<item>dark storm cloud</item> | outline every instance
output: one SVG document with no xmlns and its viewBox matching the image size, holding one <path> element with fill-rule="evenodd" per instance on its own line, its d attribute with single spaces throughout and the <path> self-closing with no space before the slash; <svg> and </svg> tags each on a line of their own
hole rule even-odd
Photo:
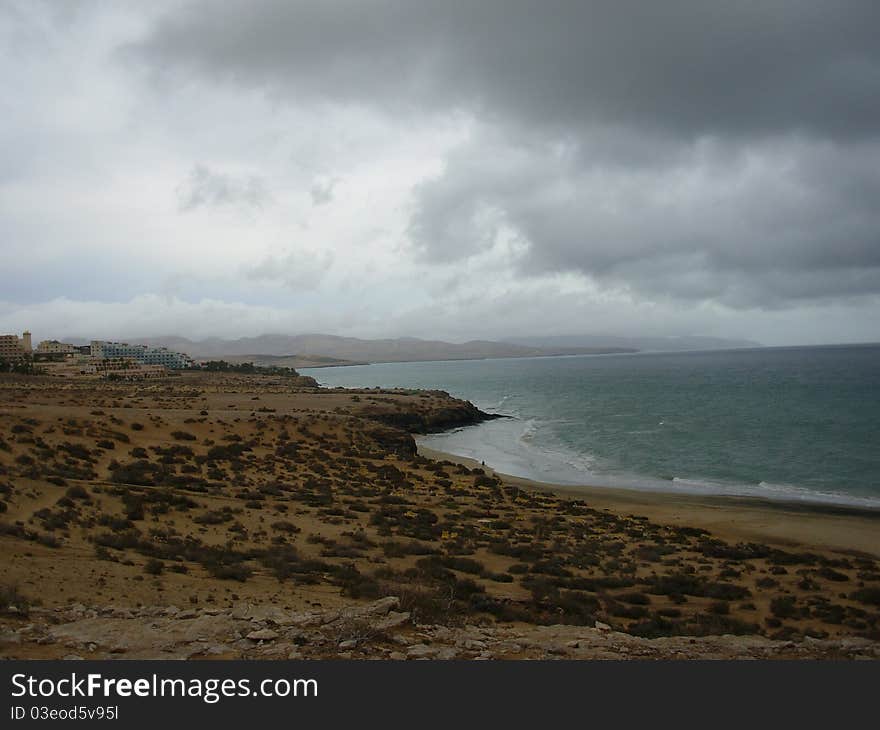
<svg viewBox="0 0 880 730">
<path fill-rule="evenodd" d="M 692 299 L 713 299 L 734 307 L 776 306 L 801 300 L 846 298 L 880 292 L 880 211 L 872 201 L 880 200 L 880 152 L 875 145 L 825 146 L 787 139 L 731 150 L 720 144 L 703 145 L 666 165 L 585 164 L 580 155 L 561 154 L 548 146 L 527 148 L 482 137 L 451 157 L 443 175 L 421 186 L 410 232 L 425 257 L 440 262 L 466 258 L 490 249 L 505 229 L 529 244 L 516 261 L 523 273 L 581 271 L 600 281 L 649 294 Z"/>
<path fill-rule="evenodd" d="M 880 3 L 776 0 L 729 2 L 698 0 L 575 2 L 503 0 L 433 3 L 363 1 L 307 3 L 281 1 L 197 3 L 168 15 L 132 53 L 172 75 L 183 73 L 254 87 L 299 102 L 358 103 L 415 115 L 463 111 L 476 120 L 476 134 L 448 159 L 442 175 L 418 188 L 410 229 L 416 250 L 428 261 L 456 261 L 492 248 L 504 232 L 524 244 L 514 260 L 522 273 L 572 271 L 649 296 L 712 299 L 734 306 L 778 306 L 810 299 L 844 298 L 880 292 L 880 42 Z"/>
<path fill-rule="evenodd" d="M 430 107 L 460 104 L 571 127 L 587 122 L 609 122 L 667 130 L 676 135 L 769 133 L 795 129 L 843 138 L 877 135 L 880 118 L 880 6 L 872 0 L 758 0 L 735 2 L 681 0 L 647 3 L 642 0 L 561 1 L 488 0 L 443 3 L 379 0 L 239 2 L 199 3 L 167 17 L 140 49 L 160 63 L 182 64 L 217 77 L 290 90 L 291 94 Z"/>
</svg>

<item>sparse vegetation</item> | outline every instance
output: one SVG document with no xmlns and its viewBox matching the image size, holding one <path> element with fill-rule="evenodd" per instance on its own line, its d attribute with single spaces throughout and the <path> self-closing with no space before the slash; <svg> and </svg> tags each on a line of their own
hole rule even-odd
<svg viewBox="0 0 880 730">
<path fill-rule="evenodd" d="M 656 523 L 648 519 L 510 485 L 485 470 L 421 458 L 403 427 L 420 430 L 449 416 L 450 398 L 438 394 L 367 391 L 348 397 L 336 392 L 333 410 L 323 407 L 320 393 L 301 403 L 289 394 L 298 387 L 293 379 L 227 370 L 192 374 L 218 385 L 208 392 L 186 384 L 103 383 L 89 386 L 89 415 L 30 418 L 25 408 L 0 426 L 0 540 L 21 565 L 34 566 L 55 603 L 109 601 L 228 606 L 272 596 L 281 604 L 343 596 L 352 603 L 395 596 L 417 624 L 565 624 L 592 627 L 598 621 L 621 631 L 644 637 L 752 633 L 793 638 L 821 635 L 873 637 L 880 633 L 880 570 L 873 557 L 725 541 L 701 528 Z M 49 568 L 76 554 L 70 579 Z M 15 398 L 34 395 L 18 384 L 7 389 Z M 138 408 L 136 423 L 122 417 L 126 406 Z M 51 397 L 74 400 L 62 387 Z M 343 641 L 360 641 L 354 628 Z"/>
</svg>

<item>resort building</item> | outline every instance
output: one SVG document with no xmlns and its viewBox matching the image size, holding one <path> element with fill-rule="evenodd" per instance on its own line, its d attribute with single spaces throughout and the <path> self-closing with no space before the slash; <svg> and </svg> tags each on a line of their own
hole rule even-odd
<svg viewBox="0 0 880 730">
<path fill-rule="evenodd" d="M 35 351 L 38 354 L 60 354 L 69 355 L 80 354 L 80 348 L 74 345 L 60 342 L 56 340 L 45 340 L 40 342 Z"/>
<path fill-rule="evenodd" d="M 13 334 L 0 335 L 0 359 L 19 359 L 32 352 L 31 335 L 30 331 L 24 331 L 21 338 Z"/>
<path fill-rule="evenodd" d="M 166 348 L 150 347 L 143 345 L 134 345 L 127 343 L 93 340 L 90 346 L 90 357 L 106 359 L 125 358 L 149 365 L 160 365 L 170 369 L 184 369 L 194 366 L 194 361 L 189 356 L 183 353 L 171 351 Z"/>
<path fill-rule="evenodd" d="M 46 376 L 62 378 L 73 378 L 85 376 L 121 380 L 138 380 L 167 377 L 177 374 L 160 365 L 149 365 L 141 363 L 130 358 L 98 359 L 65 356 L 59 360 L 42 362 L 39 367 Z"/>
</svg>

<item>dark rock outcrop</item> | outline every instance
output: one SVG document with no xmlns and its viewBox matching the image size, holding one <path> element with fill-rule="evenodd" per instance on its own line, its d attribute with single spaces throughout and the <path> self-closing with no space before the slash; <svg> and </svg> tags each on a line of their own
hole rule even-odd
<svg viewBox="0 0 880 730">
<path fill-rule="evenodd" d="M 450 398 L 449 402 L 440 407 L 416 411 L 391 411 L 379 409 L 365 409 L 360 413 L 363 417 L 405 430 L 411 433 L 432 433 L 476 424 L 504 416 L 483 412 L 468 401 L 463 401 Z"/>
</svg>

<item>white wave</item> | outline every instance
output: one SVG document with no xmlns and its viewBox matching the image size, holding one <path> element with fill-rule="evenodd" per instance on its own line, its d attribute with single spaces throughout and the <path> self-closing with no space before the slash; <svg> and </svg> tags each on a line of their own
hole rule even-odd
<svg viewBox="0 0 880 730">
<path fill-rule="evenodd" d="M 745 483 L 687 476 L 664 477 L 622 472 L 590 453 L 577 451 L 555 443 L 552 432 L 545 428 L 548 422 L 533 418 L 525 421 L 509 419 L 497 420 L 420 438 L 420 442 L 432 448 L 481 461 L 499 472 L 559 485 L 619 488 L 661 492 L 767 498 L 772 500 L 874 508 L 880 508 L 880 498 L 865 497 L 765 481 Z"/>
<path fill-rule="evenodd" d="M 538 432 L 540 424 L 536 419 L 530 419 L 525 422 L 522 432 L 519 437 L 519 440 L 524 443 L 528 443 L 533 441 Z"/>
</svg>

